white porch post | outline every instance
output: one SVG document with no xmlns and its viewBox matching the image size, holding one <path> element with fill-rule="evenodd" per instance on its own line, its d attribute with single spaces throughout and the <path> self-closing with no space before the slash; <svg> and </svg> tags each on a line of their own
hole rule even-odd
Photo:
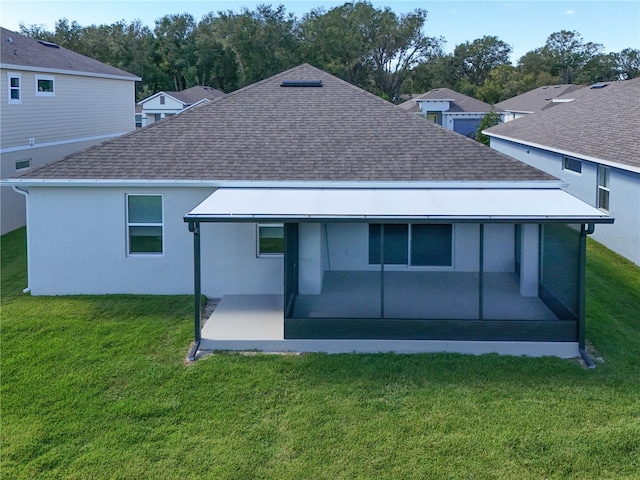
<svg viewBox="0 0 640 480">
<path fill-rule="evenodd" d="M 524 224 L 522 227 L 521 244 L 521 259 L 520 282 L 520 294 L 526 297 L 534 297 L 538 296 L 539 271 L 539 242 L 540 244 L 539 233 L 540 225 L 536 224 Z"/>
</svg>

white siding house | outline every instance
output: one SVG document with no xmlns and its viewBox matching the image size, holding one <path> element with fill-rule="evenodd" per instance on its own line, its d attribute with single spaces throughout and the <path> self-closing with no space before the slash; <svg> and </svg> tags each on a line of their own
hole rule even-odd
<svg viewBox="0 0 640 480">
<path fill-rule="evenodd" d="M 140 107 L 141 121 L 141 126 L 149 125 L 170 116 L 180 113 L 185 110 L 224 96 L 225 94 L 211 87 L 205 86 L 195 86 L 179 92 L 171 91 L 161 91 L 142 100 L 136 104 Z"/>
<path fill-rule="evenodd" d="M 566 191 L 615 218 L 615 223 L 598 228 L 591 237 L 621 255 L 640 265 L 640 141 L 640 78 L 631 80 L 598 84 L 574 91 L 564 97 L 575 99 L 527 116 L 512 122 L 490 128 L 485 133 L 490 136 L 492 148 L 549 173 L 567 182 Z"/>
<path fill-rule="evenodd" d="M 0 68 L 0 108 L 2 112 L 0 134 L 0 153 L 2 157 L 1 177 L 5 178 L 42 165 L 135 129 L 133 114 L 135 99 L 134 84 L 138 77 L 52 44 L 31 39 L 5 29 L 1 29 L 2 53 Z M 25 197 L 8 188 L 1 188 L 2 212 L 1 230 L 3 234 L 25 224 Z"/>
<path fill-rule="evenodd" d="M 571 357 L 584 352 L 584 259 L 587 234 L 613 218 L 562 190 L 563 181 L 404 111 L 310 65 L 302 65 L 184 113 L 2 182 L 28 193 L 28 287 L 33 295 L 127 293 L 194 294 L 194 348 L 317 351 L 453 351 L 471 353 L 493 352 Z M 200 295 L 221 299 L 212 317 L 200 328 Z"/>
</svg>

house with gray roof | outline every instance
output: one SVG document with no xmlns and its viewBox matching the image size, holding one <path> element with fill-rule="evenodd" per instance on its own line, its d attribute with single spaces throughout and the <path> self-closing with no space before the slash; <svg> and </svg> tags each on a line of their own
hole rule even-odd
<svg viewBox="0 0 640 480">
<path fill-rule="evenodd" d="M 575 356 L 584 350 L 584 261 L 586 237 L 599 224 L 614 221 L 608 214 L 584 203 L 562 189 L 564 182 L 542 171 L 425 120 L 306 63 L 165 120 L 2 182 L 28 192 L 29 218 L 28 231 L 29 291 L 34 295 L 85 294 L 194 294 L 194 356 L 198 349 L 249 349 L 275 351 L 376 352 L 451 352 Z M 221 300 L 201 328 L 200 295 Z"/>
<path fill-rule="evenodd" d="M 0 134 L 1 174 L 2 178 L 33 169 L 64 156 L 134 130 L 135 82 L 141 79 L 137 76 L 51 43 L 32 39 L 6 29 L 0 28 L 0 56 Z M 1 188 L 1 234 L 25 225 L 25 196 L 19 191 Z"/>
<path fill-rule="evenodd" d="M 474 139 L 481 120 L 485 114 L 493 110 L 503 118 L 503 111 L 484 102 L 447 88 L 437 88 L 416 96 L 398 105 L 398 107 L 407 111 L 424 116 L 429 120 L 446 128 Z"/>
<path fill-rule="evenodd" d="M 507 122 L 535 112 L 541 111 L 562 103 L 573 100 L 571 93 L 584 87 L 580 85 L 566 84 L 561 85 L 555 85 L 541 86 L 524 93 L 503 101 L 496 104 L 496 107 L 504 111 L 503 121 Z"/>
<path fill-rule="evenodd" d="M 180 91 L 162 91 L 148 97 L 136 104 L 140 107 L 140 122 L 141 126 L 145 126 L 165 118 L 179 113 L 185 110 L 225 95 L 224 93 L 209 86 L 196 86 Z"/>
<path fill-rule="evenodd" d="M 616 218 L 615 223 L 596 229 L 593 238 L 607 247 L 640 265 L 640 140 L 640 79 L 601 83 L 573 91 L 567 96 L 574 100 L 486 130 L 492 148 L 549 173 L 566 182 L 565 190 L 592 206 Z"/>
</svg>

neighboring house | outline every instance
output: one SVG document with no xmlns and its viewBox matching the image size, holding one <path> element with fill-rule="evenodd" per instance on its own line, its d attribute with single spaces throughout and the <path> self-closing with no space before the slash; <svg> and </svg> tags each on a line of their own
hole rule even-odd
<svg viewBox="0 0 640 480">
<path fill-rule="evenodd" d="M 586 236 L 594 224 L 614 221 L 609 216 L 561 190 L 563 183 L 550 175 L 433 124 L 310 65 L 302 65 L 185 112 L 170 121 L 160 122 L 3 182 L 29 191 L 29 223 L 27 231 L 29 287 L 33 295 L 92 294 L 194 294 L 194 334 L 199 348 L 316 351 L 488 352 L 573 357 L 584 347 L 584 261 Z M 200 329 L 200 294 L 221 300 L 211 318 Z"/>
<path fill-rule="evenodd" d="M 447 88 L 436 88 L 415 97 L 398 105 L 398 107 L 410 112 L 423 115 L 428 119 L 446 128 L 471 138 L 475 138 L 482 117 L 487 113 L 493 110 L 502 117 L 503 112 L 498 108 L 494 108 L 486 103 Z"/>
<path fill-rule="evenodd" d="M 561 103 L 571 101 L 571 93 L 584 87 L 580 85 L 565 84 L 559 85 L 541 86 L 517 96 L 498 103 L 495 106 L 505 112 L 504 119 L 504 123 L 532 113 L 544 110 Z"/>
<path fill-rule="evenodd" d="M 170 116 L 180 113 L 185 110 L 207 102 L 224 96 L 224 93 L 208 86 L 195 86 L 179 92 L 169 91 L 161 91 L 137 103 L 140 108 L 140 126 L 145 126 Z"/>
<path fill-rule="evenodd" d="M 130 131 L 134 129 L 133 114 L 135 103 L 135 81 L 140 81 L 139 77 L 48 42 L 38 41 L 2 28 L 0 32 L 1 37 L 0 80 L 0 131 L 1 178 L 12 176 L 17 172 L 33 169 L 46 163 Z M 1 234 L 25 225 L 25 197 L 9 188 L 1 188 Z"/>
<path fill-rule="evenodd" d="M 631 80 L 598 84 L 575 91 L 570 94 L 574 100 L 502 125 L 495 126 L 487 130 L 492 148 L 547 172 L 567 182 L 566 191 L 616 218 L 615 224 L 597 228 L 593 238 L 618 253 L 640 265 L 640 78 Z"/>
</svg>

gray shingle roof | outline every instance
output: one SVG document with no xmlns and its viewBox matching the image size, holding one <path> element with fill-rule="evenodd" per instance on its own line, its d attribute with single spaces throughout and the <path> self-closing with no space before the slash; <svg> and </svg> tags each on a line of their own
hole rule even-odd
<svg viewBox="0 0 640 480">
<path fill-rule="evenodd" d="M 552 100 L 563 95 L 569 94 L 583 87 L 579 85 L 567 84 L 559 85 L 542 86 L 529 91 L 522 94 L 503 101 L 496 104 L 496 107 L 506 111 L 515 112 L 531 113 L 539 111 L 550 105 L 555 105 Z"/>
<path fill-rule="evenodd" d="M 205 99 L 211 100 L 225 95 L 224 93 L 209 86 L 196 86 L 177 92 L 164 92 L 167 94 L 179 100 L 187 105 L 191 105 Z"/>
<path fill-rule="evenodd" d="M 575 97 L 575 100 L 493 127 L 487 130 L 488 135 L 497 135 L 571 153 L 577 156 L 583 156 L 640 168 L 640 77 L 632 80 L 608 83 L 604 88 L 583 88 L 564 96 Z"/>
<path fill-rule="evenodd" d="M 409 100 L 398 105 L 402 109 L 413 112 L 421 112 L 417 101 L 421 99 L 438 100 L 452 100 L 450 107 L 447 111 L 449 113 L 457 112 L 458 113 L 463 113 L 467 112 L 472 113 L 488 112 L 492 109 L 491 105 L 448 88 L 435 88 L 423 94 L 414 96 Z M 502 111 L 498 108 L 495 108 L 496 113 Z"/>
<path fill-rule="evenodd" d="M 35 71 L 42 68 L 47 69 L 70 71 L 77 74 L 88 73 L 101 76 L 120 77 L 132 80 L 140 80 L 137 76 L 125 71 L 111 66 L 54 44 L 36 40 L 0 27 L 0 41 L 1 45 L 0 56 L 3 66 L 13 66 L 33 67 Z"/>
<path fill-rule="evenodd" d="M 20 178 L 55 179 L 110 179 L 300 181 L 554 181 L 552 176 L 416 116 L 312 66 L 305 64 L 159 122 L 26 173 Z M 283 80 L 321 80 L 323 87 L 305 88 L 280 86 Z"/>
</svg>

